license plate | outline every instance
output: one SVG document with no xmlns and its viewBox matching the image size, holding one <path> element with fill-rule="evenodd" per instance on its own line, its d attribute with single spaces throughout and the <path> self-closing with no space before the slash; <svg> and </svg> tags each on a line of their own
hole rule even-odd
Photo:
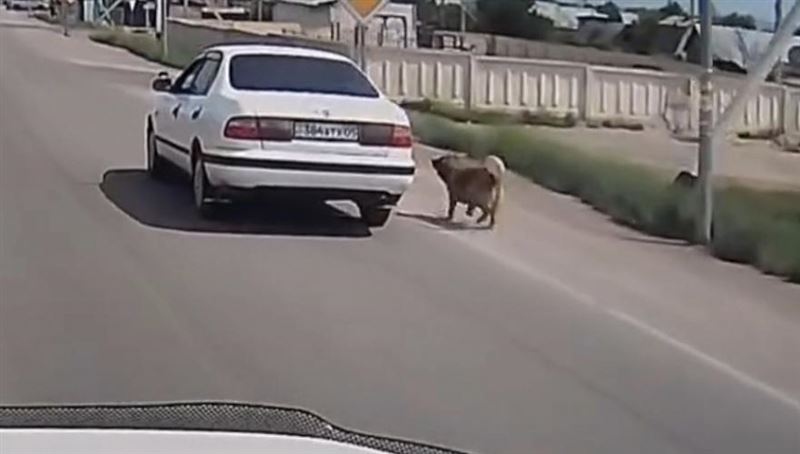
<svg viewBox="0 0 800 454">
<path fill-rule="evenodd" d="M 316 140 L 341 141 L 358 141 L 359 137 L 359 129 L 357 125 L 348 124 L 328 123 L 302 122 L 295 122 L 295 138 L 301 139 Z"/>
</svg>

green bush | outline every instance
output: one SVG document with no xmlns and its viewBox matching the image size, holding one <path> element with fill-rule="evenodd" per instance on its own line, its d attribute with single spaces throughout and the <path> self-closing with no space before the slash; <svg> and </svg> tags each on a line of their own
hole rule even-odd
<svg viewBox="0 0 800 454">
<path fill-rule="evenodd" d="M 411 111 L 410 115 L 415 135 L 424 143 L 469 154 L 478 158 L 493 154 L 501 156 L 510 168 L 548 189 L 575 196 L 608 215 L 615 221 L 650 234 L 689 241 L 693 241 L 696 200 L 691 190 L 676 187 L 671 184 L 671 176 L 647 166 L 586 153 L 549 139 L 537 136 L 532 129 L 511 125 L 472 125 L 460 123 L 430 114 Z M 800 192 L 771 192 L 736 186 L 717 188 L 712 253 L 721 259 L 753 264 L 765 272 L 782 276 L 800 283 Z"/>
</svg>

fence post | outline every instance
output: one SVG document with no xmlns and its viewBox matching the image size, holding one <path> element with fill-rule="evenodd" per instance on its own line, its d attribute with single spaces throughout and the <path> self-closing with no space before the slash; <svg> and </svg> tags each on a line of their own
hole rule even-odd
<svg viewBox="0 0 800 454">
<path fill-rule="evenodd" d="M 588 122 L 592 116 L 591 108 L 594 97 L 594 73 L 591 65 L 585 65 L 583 73 L 583 92 L 582 103 L 580 107 L 580 114 L 583 121 Z"/>
<path fill-rule="evenodd" d="M 476 67 L 476 58 L 474 54 L 470 52 L 468 56 L 466 71 L 463 83 L 464 103 L 467 110 L 473 109 L 474 105 L 474 90 Z"/>
<path fill-rule="evenodd" d="M 788 132 L 791 128 L 790 127 L 789 122 L 792 116 L 790 110 L 790 92 L 788 87 L 781 84 L 780 87 L 781 91 L 780 112 L 780 135 L 785 139 Z"/>
</svg>

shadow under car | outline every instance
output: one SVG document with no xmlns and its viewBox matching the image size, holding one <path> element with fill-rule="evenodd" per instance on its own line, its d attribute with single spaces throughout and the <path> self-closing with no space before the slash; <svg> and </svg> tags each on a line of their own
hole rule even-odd
<svg viewBox="0 0 800 454">
<path fill-rule="evenodd" d="M 279 198 L 257 199 L 228 204 L 220 204 L 214 217 L 210 219 L 201 217 L 194 207 L 190 185 L 176 176 L 166 181 L 153 180 L 144 169 L 118 169 L 105 172 L 99 187 L 108 200 L 129 216 L 142 224 L 157 228 L 189 232 L 291 236 L 349 237 L 355 238 L 371 236 L 370 230 L 360 219 L 322 201 L 314 202 L 283 197 Z"/>
</svg>

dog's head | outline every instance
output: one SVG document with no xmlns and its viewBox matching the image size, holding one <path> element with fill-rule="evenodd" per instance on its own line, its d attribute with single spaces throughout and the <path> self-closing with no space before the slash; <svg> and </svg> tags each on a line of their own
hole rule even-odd
<svg viewBox="0 0 800 454">
<path fill-rule="evenodd" d="M 451 157 L 447 155 L 432 159 L 432 164 L 436 172 L 442 180 L 447 181 L 452 169 L 452 166 L 450 162 Z"/>
</svg>

